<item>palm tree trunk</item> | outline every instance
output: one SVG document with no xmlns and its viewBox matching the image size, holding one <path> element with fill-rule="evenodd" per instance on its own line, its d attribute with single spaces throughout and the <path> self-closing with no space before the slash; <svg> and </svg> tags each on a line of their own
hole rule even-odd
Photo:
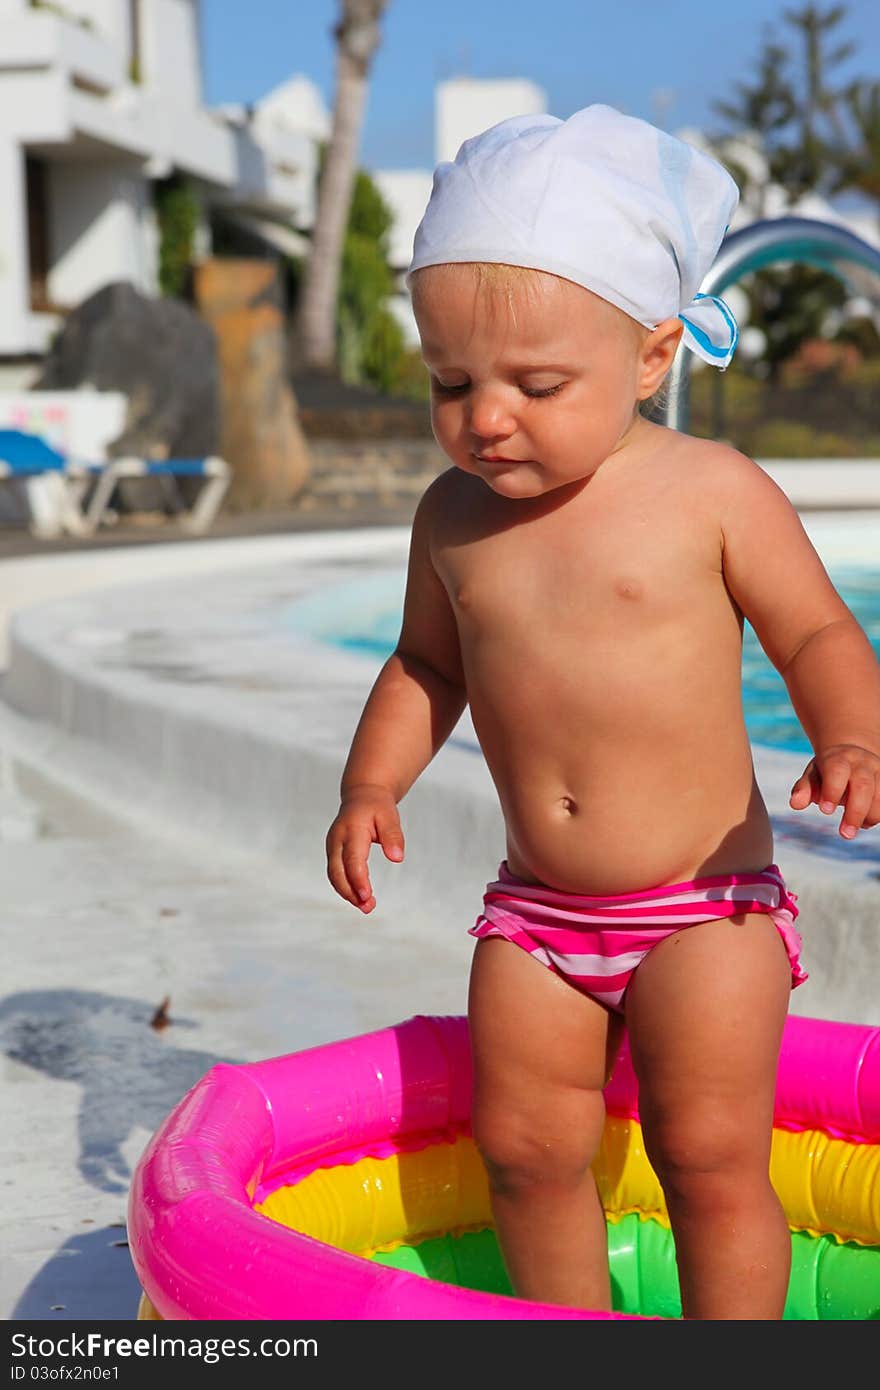
<svg viewBox="0 0 880 1390">
<path fill-rule="evenodd" d="M 331 373 L 336 371 L 336 308 L 343 246 L 357 166 L 357 155 L 366 100 L 369 69 L 380 40 L 379 20 L 388 0 L 341 0 L 342 15 L 334 31 L 337 44 L 336 90 L 332 130 L 321 177 L 311 250 L 304 276 L 293 337 L 292 354 L 295 364 L 303 369 Z"/>
</svg>

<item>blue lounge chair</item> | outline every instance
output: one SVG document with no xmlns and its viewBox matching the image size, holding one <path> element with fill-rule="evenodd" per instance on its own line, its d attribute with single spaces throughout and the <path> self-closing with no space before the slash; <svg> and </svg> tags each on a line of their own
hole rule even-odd
<svg viewBox="0 0 880 1390">
<path fill-rule="evenodd" d="M 184 530 L 194 533 L 204 532 L 213 522 L 231 481 L 231 471 L 226 461 L 216 455 L 203 458 L 181 458 L 162 460 L 149 460 L 136 457 L 123 457 L 111 460 L 103 466 L 94 490 L 85 509 L 85 521 L 90 530 L 94 530 L 109 516 L 112 496 L 118 482 L 125 479 L 153 477 L 178 479 L 187 478 L 201 478 L 204 484 L 188 509 L 182 509 L 177 520 Z"/>
<path fill-rule="evenodd" d="M 67 462 L 63 455 L 49 445 L 42 437 L 11 429 L 0 429 L 0 477 L 27 477 L 55 471 L 64 472 Z"/>
<path fill-rule="evenodd" d="M 83 514 L 81 504 L 89 484 L 104 465 L 81 462 L 61 453 L 40 436 L 14 429 L 0 429 L 0 479 L 21 482 L 26 492 L 31 532 L 44 537 L 52 537 L 65 531 L 75 535 L 88 535 L 90 528 Z"/>
<path fill-rule="evenodd" d="M 179 522 L 183 529 L 195 533 L 204 531 L 212 524 L 231 480 L 231 471 L 225 460 L 216 456 L 160 460 L 125 457 L 101 463 L 74 459 L 55 449 L 39 436 L 12 429 L 0 429 L 0 479 L 17 479 L 26 483 L 45 482 L 49 500 L 29 490 L 32 515 L 31 531 L 43 536 L 56 535 L 63 531 L 82 536 L 94 533 L 101 524 L 116 518 L 110 509 L 112 496 L 118 482 L 124 479 L 141 477 L 201 478 L 205 485 L 200 489 L 190 507 L 180 511 Z"/>
</svg>

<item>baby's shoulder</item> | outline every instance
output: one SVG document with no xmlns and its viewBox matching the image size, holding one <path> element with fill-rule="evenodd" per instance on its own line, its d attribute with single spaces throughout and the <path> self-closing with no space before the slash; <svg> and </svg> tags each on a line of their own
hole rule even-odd
<svg viewBox="0 0 880 1390">
<path fill-rule="evenodd" d="M 753 459 L 734 447 L 722 441 L 705 439 L 679 433 L 670 446 L 670 466 L 677 470 L 684 481 L 707 501 L 720 507 L 727 508 L 740 502 L 750 505 L 761 499 L 781 491 L 763 467 Z"/>
<path fill-rule="evenodd" d="M 712 470 L 719 471 L 737 467 L 740 461 L 746 464 L 751 464 L 752 460 L 728 443 L 712 439 L 708 439 L 671 430 L 664 432 L 670 458 L 682 466 L 700 470 L 707 474 Z"/>
<path fill-rule="evenodd" d="M 479 479 L 464 473 L 455 466 L 450 466 L 436 476 L 422 494 L 417 507 L 416 515 L 421 524 L 432 530 L 448 525 L 472 510 L 478 497 L 483 489 L 483 485 Z"/>
<path fill-rule="evenodd" d="M 461 480 L 464 476 L 456 466 L 450 465 L 441 471 L 427 486 L 421 496 L 419 505 L 430 509 L 441 507 L 453 499 L 459 490 Z"/>
</svg>

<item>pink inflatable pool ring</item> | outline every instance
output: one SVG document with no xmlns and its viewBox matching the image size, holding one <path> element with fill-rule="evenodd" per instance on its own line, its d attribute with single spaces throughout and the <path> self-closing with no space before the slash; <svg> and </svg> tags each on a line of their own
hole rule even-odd
<svg viewBox="0 0 880 1390">
<path fill-rule="evenodd" d="M 129 1247 L 144 1293 L 139 1316 L 174 1320 L 608 1319 L 680 1316 L 673 1247 L 663 1195 L 641 1143 L 635 1079 L 625 1051 L 606 1092 L 608 1120 L 595 1171 L 606 1212 L 615 1312 L 606 1313 L 540 1304 L 513 1298 L 493 1236 L 485 1172 L 469 1134 L 470 1058 L 465 1018 L 417 1016 L 390 1028 L 254 1064 L 216 1066 L 184 1097 L 152 1138 L 135 1171 L 129 1201 Z M 792 1272 L 786 1319 L 880 1319 L 880 1028 L 792 1017 L 786 1023 L 778 1080 L 771 1172 L 792 1232 Z"/>
</svg>

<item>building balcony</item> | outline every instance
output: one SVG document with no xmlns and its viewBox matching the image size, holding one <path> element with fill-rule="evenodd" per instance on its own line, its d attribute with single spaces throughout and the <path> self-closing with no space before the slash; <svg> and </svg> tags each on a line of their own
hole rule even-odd
<svg viewBox="0 0 880 1390">
<path fill-rule="evenodd" d="M 10 20 L 4 20 L 2 46 L 0 50 L 0 78 L 8 71 L 60 70 L 66 73 L 71 85 L 97 93 L 107 93 L 121 85 L 127 78 L 123 56 L 110 41 L 91 29 L 59 15 L 32 11 Z"/>
</svg>

